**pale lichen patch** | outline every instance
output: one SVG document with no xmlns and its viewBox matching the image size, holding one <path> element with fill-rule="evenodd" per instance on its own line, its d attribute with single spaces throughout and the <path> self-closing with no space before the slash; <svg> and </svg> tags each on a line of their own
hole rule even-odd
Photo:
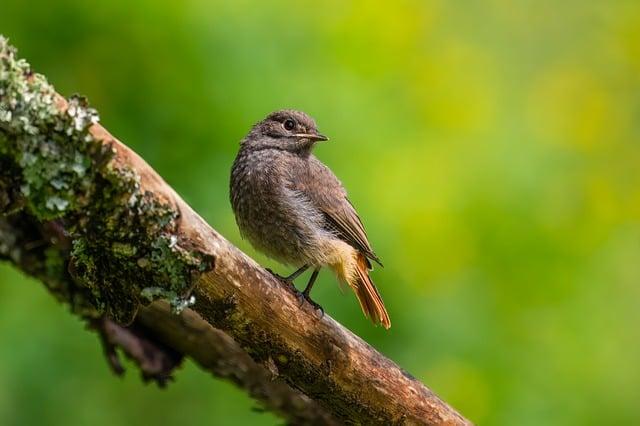
<svg viewBox="0 0 640 426">
<path fill-rule="evenodd" d="M 115 320 L 126 323 L 132 320 L 140 304 L 158 298 L 167 298 L 177 312 L 195 302 L 189 293 L 195 276 L 213 265 L 210 256 L 184 247 L 177 232 L 178 210 L 141 189 L 140 176 L 125 163 L 115 161 L 116 152 L 110 141 L 97 140 L 93 135 L 100 117 L 83 97 L 73 96 L 64 103 L 43 76 L 32 72 L 27 62 L 17 58 L 16 50 L 0 35 L 0 164 L 13 172 L 3 174 L 0 190 L 0 213 L 25 214 L 40 223 L 60 222 L 71 243 L 68 270 L 82 290 L 68 296 L 87 300 L 71 306 L 93 306 L 97 314 L 105 313 Z M 2 191 L 5 187 L 16 191 Z"/>
</svg>

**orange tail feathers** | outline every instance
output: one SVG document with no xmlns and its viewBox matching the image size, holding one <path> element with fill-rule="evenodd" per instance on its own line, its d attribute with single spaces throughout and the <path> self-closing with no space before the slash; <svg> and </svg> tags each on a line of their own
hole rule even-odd
<svg viewBox="0 0 640 426">
<path fill-rule="evenodd" d="M 383 302 L 382 298 L 375 285 L 369 277 L 369 264 L 364 256 L 358 252 L 356 262 L 356 274 L 354 274 L 353 281 L 349 283 L 353 289 L 357 297 L 363 312 L 374 324 L 380 323 L 385 329 L 389 329 L 391 325 L 390 319 Z"/>
</svg>

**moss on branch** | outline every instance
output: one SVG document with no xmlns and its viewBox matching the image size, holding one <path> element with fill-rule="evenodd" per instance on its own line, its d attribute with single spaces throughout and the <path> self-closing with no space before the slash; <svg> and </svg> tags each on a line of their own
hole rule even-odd
<svg viewBox="0 0 640 426">
<path fill-rule="evenodd" d="M 67 101 L 61 99 L 43 76 L 33 72 L 27 62 L 16 57 L 16 50 L 0 36 L 0 167 L 0 214 L 15 215 L 22 211 L 39 223 L 56 223 L 70 243 L 68 265 L 53 251 L 43 258 L 43 267 L 56 269 L 60 275 L 66 267 L 79 289 L 58 289 L 58 296 L 67 299 L 75 312 L 96 317 L 105 314 L 122 323 L 131 323 L 139 306 L 159 298 L 167 298 L 176 312 L 193 303 L 193 297 L 189 294 L 194 276 L 210 267 L 212 260 L 208 256 L 185 247 L 175 232 L 180 213 L 175 207 L 140 189 L 140 178 L 133 170 L 114 161 L 115 148 L 96 139 L 91 130 L 99 121 L 99 116 L 83 97 L 73 96 Z"/>
</svg>

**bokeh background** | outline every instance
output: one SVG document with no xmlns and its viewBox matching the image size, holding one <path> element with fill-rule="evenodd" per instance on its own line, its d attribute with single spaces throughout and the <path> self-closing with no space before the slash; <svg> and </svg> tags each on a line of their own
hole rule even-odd
<svg viewBox="0 0 640 426">
<path fill-rule="evenodd" d="M 344 182 L 367 227 L 371 241 L 386 265 L 373 273 L 391 313 L 393 328 L 388 332 L 366 323 L 352 294 L 342 295 L 333 277 L 325 272 L 313 293 L 327 312 L 421 379 L 474 422 L 490 425 L 569 425 L 640 424 L 640 1 L 625 1 L 470 1 L 211 1 L 48 1 L 0 0 L 0 30 L 62 94 L 83 93 L 100 112 L 104 125 L 148 160 L 184 198 L 218 230 L 264 264 L 288 272 L 253 251 L 238 235 L 228 200 L 228 175 L 239 141 L 253 123 L 275 108 L 290 107 L 308 111 L 333 140 L 315 151 Z M 0 425 L 116 425 L 120 424 L 193 425 L 277 424 L 276 417 L 256 411 L 256 404 L 231 385 L 215 380 L 188 362 L 167 391 L 143 385 L 132 366 L 124 379 L 115 379 L 106 367 L 96 337 L 45 292 L 43 286 L 0 264 Z"/>
</svg>

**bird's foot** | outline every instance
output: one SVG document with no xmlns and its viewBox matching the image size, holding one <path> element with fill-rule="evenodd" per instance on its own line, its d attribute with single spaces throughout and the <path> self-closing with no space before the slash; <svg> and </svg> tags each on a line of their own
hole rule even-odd
<svg viewBox="0 0 640 426">
<path fill-rule="evenodd" d="M 295 287 L 293 277 L 297 277 L 300 273 L 300 270 L 295 272 L 292 276 L 285 277 L 278 274 L 269 268 L 264 268 L 272 275 L 289 288 L 299 300 L 299 307 L 303 306 L 305 302 L 310 304 L 315 310 L 321 310 L 321 319 L 324 315 L 324 310 L 321 305 L 311 299 L 310 297 L 309 290 L 312 288 L 308 285 L 304 292 L 299 290 Z"/>
<path fill-rule="evenodd" d="M 295 286 L 293 279 L 289 277 L 282 276 L 278 274 L 272 270 L 268 268 L 265 268 L 268 272 L 282 283 L 286 285 L 291 290 L 299 297 L 298 295 L 300 292 Z"/>
<path fill-rule="evenodd" d="M 269 273 L 282 282 L 291 283 L 291 280 L 288 280 L 287 277 L 282 276 L 278 274 L 269 268 L 265 268 Z"/>
<path fill-rule="evenodd" d="M 309 294 L 307 293 L 298 291 L 297 296 L 300 302 L 300 307 L 302 307 L 303 306 L 305 302 L 310 304 L 314 309 L 315 310 L 319 310 L 321 313 L 321 318 L 324 317 L 325 312 L 324 311 L 323 307 L 319 304 L 311 299 Z"/>
</svg>

